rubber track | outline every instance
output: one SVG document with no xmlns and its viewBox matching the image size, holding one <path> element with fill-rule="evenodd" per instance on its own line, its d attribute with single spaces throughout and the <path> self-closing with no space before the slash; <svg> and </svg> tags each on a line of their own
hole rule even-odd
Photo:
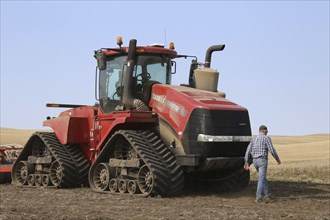
<svg viewBox="0 0 330 220">
<path fill-rule="evenodd" d="M 241 169 L 234 171 L 229 172 L 227 177 L 223 177 L 222 175 L 217 177 L 217 174 L 214 174 L 213 178 L 218 178 L 217 180 L 209 179 L 208 178 L 192 177 L 193 176 L 188 177 L 189 187 L 191 188 L 195 188 L 198 190 L 204 190 L 206 189 L 214 191 L 218 193 L 225 192 L 234 192 L 239 191 L 247 187 L 249 183 L 250 177 L 250 172 L 243 169 L 242 167 Z"/>
<path fill-rule="evenodd" d="M 63 177 L 62 178 L 62 182 L 59 187 L 67 188 L 79 186 L 87 183 L 88 179 L 87 177 L 89 168 L 89 164 L 85 156 L 81 150 L 76 146 L 63 146 L 59 141 L 55 134 L 50 132 L 37 132 L 30 138 L 38 138 L 42 140 L 42 141 L 55 159 L 59 163 L 62 168 Z M 34 146 L 26 146 L 25 147 L 31 148 Z"/>
<path fill-rule="evenodd" d="M 87 186 L 88 186 L 88 173 L 90 166 L 90 165 L 84 154 L 81 149 L 77 146 L 73 145 L 74 146 L 69 146 L 68 145 L 67 150 L 76 168 L 76 177 L 75 184 L 78 186 L 82 186 L 80 185 Z"/>
<path fill-rule="evenodd" d="M 184 184 L 184 175 L 182 170 L 176 163 L 176 159 L 175 157 L 163 142 L 154 132 L 150 131 L 138 131 L 128 130 L 126 131 L 118 131 L 124 136 L 125 136 L 130 143 L 140 156 L 145 163 L 151 170 L 154 176 L 155 183 L 152 195 L 165 195 L 170 196 L 179 194 L 182 192 Z"/>
<path fill-rule="evenodd" d="M 239 191 L 247 187 L 249 183 L 250 177 L 250 173 L 249 171 L 245 171 L 243 168 L 235 172 L 234 173 L 234 174 L 228 178 L 227 178 L 222 181 L 221 180 L 219 181 L 209 182 L 211 183 L 211 187 L 217 192 L 232 192 Z"/>
</svg>

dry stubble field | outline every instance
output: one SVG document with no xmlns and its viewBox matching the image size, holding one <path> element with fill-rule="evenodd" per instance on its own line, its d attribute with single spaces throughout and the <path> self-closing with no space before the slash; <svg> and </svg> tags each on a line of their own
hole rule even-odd
<svg viewBox="0 0 330 220">
<path fill-rule="evenodd" d="M 329 134 L 298 136 L 293 137 L 285 136 L 272 136 L 273 142 L 282 160 L 283 164 L 279 166 L 275 165 L 274 159 L 270 159 L 269 174 L 270 186 L 277 200 L 271 203 L 257 205 L 254 201 L 256 186 L 256 173 L 253 167 L 250 185 L 241 192 L 217 194 L 206 189 L 202 191 L 192 188 L 186 189 L 184 195 L 173 198 L 146 198 L 116 195 L 100 194 L 92 192 L 89 188 L 63 189 L 18 188 L 10 184 L 0 185 L 0 219 L 330 219 L 330 173 Z M 33 131 L 9 129 L 1 128 L 0 144 L 16 143 L 24 145 Z"/>
</svg>

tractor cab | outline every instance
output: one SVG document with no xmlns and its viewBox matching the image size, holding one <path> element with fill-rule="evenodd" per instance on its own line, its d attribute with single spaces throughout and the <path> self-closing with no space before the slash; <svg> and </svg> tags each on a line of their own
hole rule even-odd
<svg viewBox="0 0 330 220">
<path fill-rule="evenodd" d="M 129 89 L 133 99 L 140 100 L 144 103 L 145 106 L 148 106 L 151 94 L 151 89 L 154 84 L 171 84 L 171 69 L 172 63 L 171 59 L 176 56 L 176 52 L 171 49 L 166 49 L 162 46 L 158 45 L 150 45 L 152 46 L 140 47 L 136 47 L 136 52 L 134 58 L 135 61 L 134 66 L 130 72 L 128 78 L 123 77 L 125 72 L 129 66 L 128 61 L 128 48 L 123 47 L 112 49 L 102 49 L 95 52 L 95 58 L 97 59 L 99 72 L 98 75 L 98 99 L 101 107 L 104 113 L 109 113 L 115 110 L 124 110 L 126 106 L 122 105 L 124 88 L 127 87 L 131 87 Z M 120 40 L 117 45 L 121 46 Z"/>
</svg>

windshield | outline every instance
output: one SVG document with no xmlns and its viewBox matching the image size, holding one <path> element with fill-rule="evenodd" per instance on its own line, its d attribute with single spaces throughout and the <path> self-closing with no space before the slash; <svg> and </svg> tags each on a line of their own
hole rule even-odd
<svg viewBox="0 0 330 220">
<path fill-rule="evenodd" d="M 160 55 L 154 55 L 150 56 L 146 55 L 140 55 L 137 62 L 136 69 L 134 73 L 134 76 L 138 82 L 142 83 L 142 84 L 149 80 L 150 81 L 156 81 L 163 84 L 169 84 L 170 80 L 169 67 L 168 63 L 170 62 L 170 59 Z"/>
<path fill-rule="evenodd" d="M 171 60 L 163 55 L 139 55 L 137 61 L 133 75 L 133 89 L 132 87 L 133 96 L 144 101 L 147 102 L 146 100 L 143 100 L 144 93 L 151 91 L 151 86 L 156 83 L 169 84 L 171 79 L 170 68 L 169 64 Z M 99 89 L 100 103 L 101 107 L 105 113 L 109 113 L 113 111 L 120 106 L 121 102 L 122 93 L 123 87 L 125 83 L 122 80 L 123 68 L 126 63 L 127 56 L 121 56 L 113 58 L 107 60 L 107 65 L 105 70 L 100 71 L 99 82 Z"/>
<path fill-rule="evenodd" d="M 118 57 L 111 60 L 107 61 L 107 65 L 105 70 L 100 71 L 99 88 L 100 86 L 100 97 L 101 99 L 105 99 L 109 98 L 113 100 L 120 100 L 120 97 L 118 93 L 119 91 L 115 90 L 120 86 L 121 82 L 122 72 L 123 63 L 124 64 L 126 60 L 124 59 L 127 57 Z"/>
</svg>

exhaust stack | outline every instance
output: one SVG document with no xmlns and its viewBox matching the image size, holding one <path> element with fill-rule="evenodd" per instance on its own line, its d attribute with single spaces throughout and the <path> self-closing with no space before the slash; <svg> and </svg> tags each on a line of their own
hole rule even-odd
<svg viewBox="0 0 330 220">
<path fill-rule="evenodd" d="M 219 77 L 219 73 L 217 70 L 210 68 L 211 64 L 211 57 L 213 52 L 216 51 L 222 51 L 225 47 L 225 45 L 215 45 L 210 47 L 209 47 L 206 53 L 205 59 L 205 63 L 203 68 L 199 68 L 194 70 L 194 74 L 195 88 L 199 89 L 213 92 L 217 92 L 218 81 Z"/>
<path fill-rule="evenodd" d="M 133 99 L 132 90 L 132 82 L 133 84 L 132 78 L 134 70 L 136 59 L 136 47 L 137 41 L 136 39 L 132 39 L 129 43 L 128 54 L 127 61 L 127 65 L 124 66 L 124 72 L 122 86 L 123 86 L 123 90 L 122 103 L 124 104 L 125 108 L 129 109 L 133 107 L 134 97 Z"/>
<path fill-rule="evenodd" d="M 150 111 L 150 110 L 147 105 L 140 100 L 135 98 L 132 92 L 133 84 L 133 74 L 135 69 L 136 61 L 137 63 L 136 50 L 137 41 L 136 39 L 132 39 L 129 43 L 128 54 L 127 59 L 127 63 L 124 67 L 124 71 L 122 82 L 123 89 L 122 102 L 123 106 L 124 105 L 125 109 L 135 109 L 139 111 Z"/>
<path fill-rule="evenodd" d="M 215 51 L 222 51 L 225 47 L 225 45 L 216 45 L 209 47 L 206 53 L 205 60 L 205 62 L 204 67 L 209 68 L 210 68 L 211 60 L 212 53 Z"/>
</svg>

